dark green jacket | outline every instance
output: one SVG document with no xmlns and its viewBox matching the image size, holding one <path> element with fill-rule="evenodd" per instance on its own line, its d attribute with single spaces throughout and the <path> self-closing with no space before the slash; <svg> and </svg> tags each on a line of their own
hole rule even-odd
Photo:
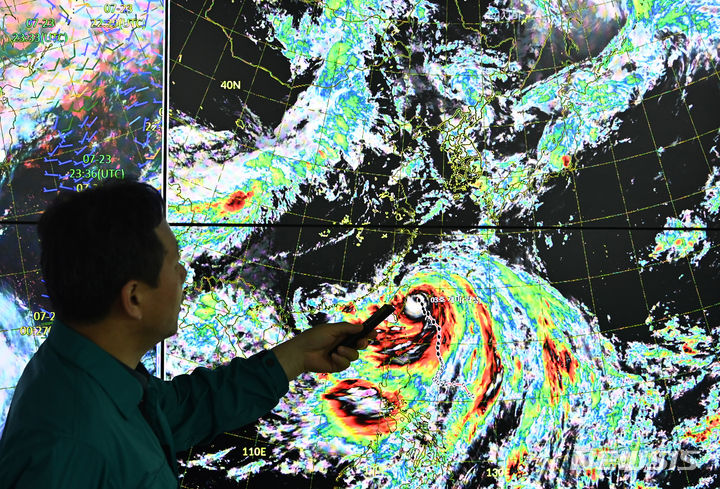
<svg viewBox="0 0 720 489">
<path fill-rule="evenodd" d="M 132 370 L 86 338 L 59 321 L 55 321 L 46 339 L 27 365 L 16 387 L 0 443 L 0 489 L 92 489 L 99 488 L 136 489 L 175 489 L 179 486 L 175 452 L 209 441 L 224 431 L 236 429 L 268 413 L 288 390 L 288 380 L 273 351 L 263 351 L 247 359 L 237 358 L 215 369 L 197 368 L 190 374 L 179 375 L 171 381 L 163 381 L 149 374 L 141 364 Z"/>
</svg>

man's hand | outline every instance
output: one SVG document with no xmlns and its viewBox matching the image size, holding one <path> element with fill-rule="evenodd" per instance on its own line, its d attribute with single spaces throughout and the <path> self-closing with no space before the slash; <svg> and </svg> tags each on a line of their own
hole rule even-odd
<svg viewBox="0 0 720 489">
<path fill-rule="evenodd" d="M 357 349 L 338 345 L 349 335 L 362 331 L 362 324 L 354 324 L 343 322 L 317 325 L 301 333 L 294 338 L 272 348 L 287 376 L 288 380 L 292 380 L 304 371 L 327 373 L 342 371 L 348 367 L 359 355 L 357 350 L 367 348 L 369 341 L 377 336 L 377 332 L 373 331 L 369 336 L 358 341 L 356 345 Z"/>
</svg>

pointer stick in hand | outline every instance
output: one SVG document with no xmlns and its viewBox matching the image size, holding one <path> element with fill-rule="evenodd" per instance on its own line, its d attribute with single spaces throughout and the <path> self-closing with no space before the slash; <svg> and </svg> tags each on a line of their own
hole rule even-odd
<svg viewBox="0 0 720 489">
<path fill-rule="evenodd" d="M 351 348 L 356 348 L 358 341 L 366 337 L 383 321 L 395 311 L 395 307 L 389 304 L 385 304 L 368 318 L 363 324 L 363 328 L 361 332 L 355 334 L 349 335 L 341 342 L 339 346 L 345 346 Z"/>
</svg>

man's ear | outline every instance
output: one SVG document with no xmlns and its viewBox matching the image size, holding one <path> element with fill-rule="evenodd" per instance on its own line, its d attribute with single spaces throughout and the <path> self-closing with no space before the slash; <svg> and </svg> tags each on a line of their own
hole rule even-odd
<svg viewBox="0 0 720 489">
<path fill-rule="evenodd" d="M 119 302 L 121 310 L 134 319 L 138 320 L 142 320 L 142 312 L 141 305 L 144 291 L 143 284 L 135 280 L 131 280 L 124 285 L 120 291 Z"/>
</svg>

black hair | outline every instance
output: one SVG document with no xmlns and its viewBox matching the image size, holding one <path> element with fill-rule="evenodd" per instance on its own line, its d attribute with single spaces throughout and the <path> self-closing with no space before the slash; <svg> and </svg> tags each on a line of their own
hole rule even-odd
<svg viewBox="0 0 720 489">
<path fill-rule="evenodd" d="M 139 280 L 154 288 L 158 286 L 159 275 L 166 251 L 154 230 L 164 219 L 164 202 L 157 190 L 148 184 L 126 180 L 109 180 L 95 187 L 79 192 L 61 192 L 43 213 L 37 226 L 41 244 L 41 267 L 47 291 L 57 317 L 61 321 L 73 321 L 81 323 L 92 323 L 105 318 L 123 286 L 130 280 Z"/>
</svg>

